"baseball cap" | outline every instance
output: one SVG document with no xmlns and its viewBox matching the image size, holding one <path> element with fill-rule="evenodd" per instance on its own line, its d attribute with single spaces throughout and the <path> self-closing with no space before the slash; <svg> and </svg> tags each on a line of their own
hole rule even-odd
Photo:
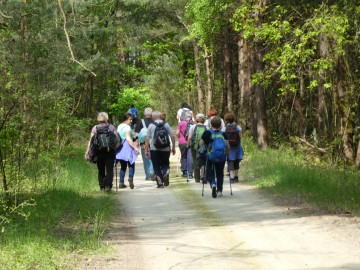
<svg viewBox="0 0 360 270">
<path fill-rule="evenodd" d="M 195 118 L 198 119 L 205 119 L 205 115 L 201 113 L 198 113 Z"/>
</svg>

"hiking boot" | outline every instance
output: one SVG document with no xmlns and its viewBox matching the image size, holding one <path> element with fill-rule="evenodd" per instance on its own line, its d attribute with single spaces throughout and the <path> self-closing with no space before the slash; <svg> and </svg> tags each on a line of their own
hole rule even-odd
<svg viewBox="0 0 360 270">
<path fill-rule="evenodd" d="M 193 179 L 193 173 L 189 173 L 189 174 L 188 178 L 191 179 Z"/>
<path fill-rule="evenodd" d="M 234 183 L 238 183 L 239 181 L 239 180 L 238 176 L 235 176 L 233 180 Z"/>
<path fill-rule="evenodd" d="M 134 177 L 129 177 L 129 180 L 128 180 L 130 188 L 133 189 L 134 189 L 133 178 Z"/>
<path fill-rule="evenodd" d="M 185 178 L 187 178 L 187 172 L 185 171 L 183 171 L 182 177 Z"/>
<path fill-rule="evenodd" d="M 104 187 L 100 186 L 100 191 L 104 191 L 105 190 Z"/>
<path fill-rule="evenodd" d="M 215 198 L 217 197 L 216 187 L 215 184 L 212 188 L 212 197 Z"/>
<path fill-rule="evenodd" d="M 157 188 L 164 188 L 164 185 L 163 184 L 159 184 L 158 183 Z"/>
<path fill-rule="evenodd" d="M 169 174 L 165 174 L 164 177 L 164 186 L 169 186 Z"/>
<path fill-rule="evenodd" d="M 221 191 L 218 191 L 217 194 L 218 197 L 222 197 L 223 195 Z"/>
<path fill-rule="evenodd" d="M 110 193 L 111 189 L 110 187 L 106 186 L 105 188 L 105 192 L 108 193 Z"/>
<path fill-rule="evenodd" d="M 152 181 L 156 181 L 156 177 L 154 173 L 150 173 L 150 178 Z"/>
<path fill-rule="evenodd" d="M 120 184 L 119 187 L 119 189 L 123 189 L 128 187 L 124 184 Z"/>
</svg>

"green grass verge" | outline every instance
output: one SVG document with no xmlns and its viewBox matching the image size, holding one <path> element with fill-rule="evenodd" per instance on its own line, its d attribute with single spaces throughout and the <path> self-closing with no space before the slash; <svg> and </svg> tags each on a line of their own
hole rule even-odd
<svg viewBox="0 0 360 270">
<path fill-rule="evenodd" d="M 319 160 L 303 153 L 296 153 L 291 147 L 281 146 L 277 149 L 268 149 L 264 151 L 260 151 L 250 139 L 244 137 L 245 158 L 242 163 L 240 171 L 244 176 L 244 180 L 259 187 L 276 194 L 300 197 L 302 202 L 313 203 L 330 211 L 343 212 L 350 212 L 357 215 L 360 215 L 360 172 L 352 168 L 334 167 L 324 163 Z"/>
<path fill-rule="evenodd" d="M 28 198 L 32 198 L 36 204 L 28 209 L 30 215 L 27 220 L 19 219 L 14 219 L 6 229 L 4 233 L 0 234 L 0 269 L 73 269 L 80 255 L 103 252 L 107 250 L 100 240 L 115 211 L 116 197 L 98 191 L 96 166 L 87 162 L 83 159 L 84 149 L 77 149 L 67 152 L 61 172 L 52 189 L 41 188 L 38 192 L 23 195 Z"/>
</svg>

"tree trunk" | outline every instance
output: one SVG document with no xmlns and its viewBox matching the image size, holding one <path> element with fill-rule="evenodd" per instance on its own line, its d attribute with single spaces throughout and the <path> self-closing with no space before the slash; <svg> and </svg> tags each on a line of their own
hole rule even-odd
<svg viewBox="0 0 360 270">
<path fill-rule="evenodd" d="M 204 46 L 205 60 L 205 65 L 207 80 L 207 90 L 206 109 L 206 113 L 211 108 L 212 102 L 213 83 L 213 74 L 210 62 L 211 59 L 212 61 L 212 55 L 209 55 L 207 46 Z M 205 112 L 203 111 L 199 110 L 201 111 L 199 112 Z"/>
<path fill-rule="evenodd" d="M 321 138 L 325 138 L 328 134 L 328 117 L 326 97 L 325 92 L 326 90 L 324 86 L 325 82 L 326 72 L 322 70 L 321 70 L 318 77 L 319 84 L 318 89 L 318 99 L 317 122 L 317 133 Z M 325 59 L 329 58 L 329 43 L 327 38 L 324 34 L 320 34 L 320 38 L 319 47 L 320 58 Z"/>
<path fill-rule="evenodd" d="M 337 101 L 337 105 L 340 118 L 340 134 L 342 141 L 343 152 L 346 162 L 353 163 L 355 160 L 353 146 L 353 130 L 350 121 L 350 114 L 351 110 L 348 99 L 348 94 L 347 89 L 349 88 L 347 84 L 346 77 L 346 66 L 344 60 L 341 56 L 336 56 L 336 89 L 338 98 Z"/>
<path fill-rule="evenodd" d="M 254 126 L 253 128 L 254 136 L 258 145 L 262 149 L 267 149 L 268 145 L 267 117 L 266 112 L 265 91 L 264 87 L 258 84 L 253 87 L 253 114 Z M 254 73 L 264 73 L 263 52 L 264 48 L 261 39 L 255 40 L 254 69 Z M 255 14 L 257 21 L 257 26 L 261 32 L 261 28 L 263 16 L 260 10 L 264 8 L 268 4 L 268 0 L 259 0 L 259 11 Z"/>
<path fill-rule="evenodd" d="M 204 110 L 204 97 L 201 79 L 201 69 L 199 57 L 199 49 L 197 44 L 195 42 L 194 47 L 194 56 L 195 60 L 196 78 L 198 104 L 198 110 L 201 112 L 205 111 Z"/>
<path fill-rule="evenodd" d="M 360 140 L 359 140 L 357 149 L 356 162 L 357 167 L 360 167 Z"/>
<path fill-rule="evenodd" d="M 230 33 L 229 29 L 226 29 L 224 38 L 223 51 L 223 67 L 224 85 L 226 97 L 227 98 L 223 101 L 226 102 L 223 107 L 224 109 L 223 114 L 225 110 L 226 111 L 229 112 L 233 112 L 233 95 L 232 97 L 233 91 L 232 71 L 231 60 L 230 37 Z"/>
<path fill-rule="evenodd" d="M 244 40 L 240 35 L 238 43 L 238 47 L 239 53 L 238 52 L 239 62 L 238 76 L 239 94 L 239 107 L 238 118 L 241 126 L 246 128 L 250 128 L 250 114 L 249 116 L 250 108 L 251 73 L 253 69 L 252 64 L 253 61 L 252 56 L 252 52 L 249 46 L 249 42 L 246 40 Z"/>
</svg>

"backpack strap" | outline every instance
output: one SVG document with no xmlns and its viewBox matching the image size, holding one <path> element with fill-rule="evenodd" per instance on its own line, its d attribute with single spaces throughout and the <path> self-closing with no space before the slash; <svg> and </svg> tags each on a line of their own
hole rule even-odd
<svg viewBox="0 0 360 270">
<path fill-rule="evenodd" d="M 141 119 L 141 120 L 143 127 L 143 128 L 147 128 L 146 127 L 144 119 Z"/>
</svg>

